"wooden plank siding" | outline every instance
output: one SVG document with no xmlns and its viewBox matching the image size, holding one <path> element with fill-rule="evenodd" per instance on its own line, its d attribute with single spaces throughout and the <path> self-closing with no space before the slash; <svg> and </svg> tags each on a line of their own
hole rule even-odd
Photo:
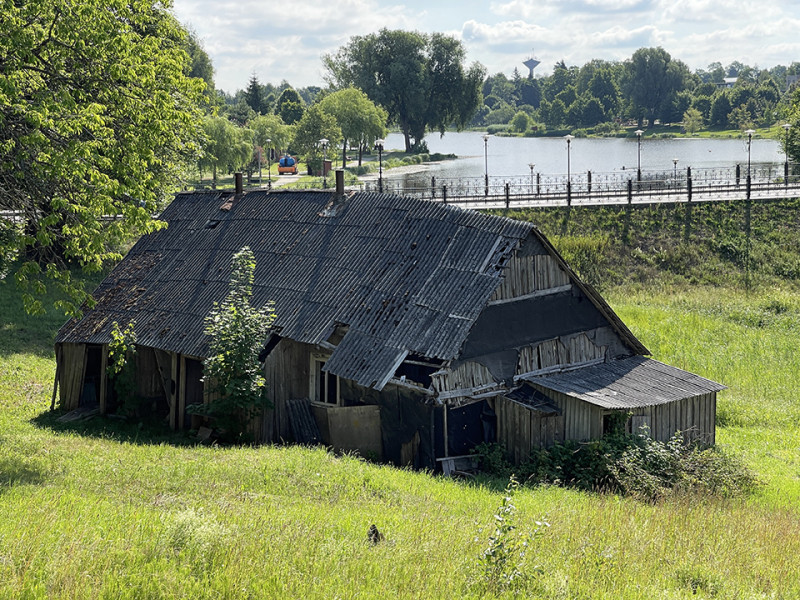
<svg viewBox="0 0 800 600">
<path fill-rule="evenodd" d="M 497 441 L 506 448 L 509 459 L 518 464 L 527 459 L 533 451 L 551 446 L 555 443 L 564 441 L 564 415 L 550 415 L 526 408 L 501 396 L 497 396 L 494 401 L 494 409 L 497 416 Z"/>
<path fill-rule="evenodd" d="M 634 416 L 645 417 L 652 438 L 659 441 L 668 441 L 678 431 L 682 431 L 685 442 L 698 442 L 704 444 L 715 444 L 716 392 L 711 392 L 660 405 L 637 408 L 631 411 Z"/>
<path fill-rule="evenodd" d="M 286 407 L 289 400 L 295 398 L 309 398 L 311 346 L 283 338 L 269 354 L 264 364 L 264 373 L 269 397 L 273 404 L 273 408 L 266 411 L 261 425 L 260 440 L 267 442 L 278 441 L 282 439 L 291 439 L 291 430 L 288 413 Z"/>
<path fill-rule="evenodd" d="M 550 289 L 570 284 L 569 276 L 552 256 L 548 255 L 522 256 L 518 253 L 507 263 L 502 281 L 490 299 L 490 302 L 511 299 L 527 295 L 537 291 Z"/>
</svg>

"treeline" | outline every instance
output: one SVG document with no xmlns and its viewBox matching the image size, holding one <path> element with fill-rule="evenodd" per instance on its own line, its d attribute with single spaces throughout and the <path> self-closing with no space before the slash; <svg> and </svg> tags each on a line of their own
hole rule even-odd
<svg viewBox="0 0 800 600">
<path fill-rule="evenodd" d="M 516 68 L 511 79 L 500 73 L 487 77 L 482 86 L 483 103 L 472 120 L 473 125 L 519 132 L 541 132 L 562 129 L 592 129 L 594 133 L 615 133 L 623 123 L 634 121 L 641 128 L 658 123 L 682 124 L 690 134 L 702 128 L 728 129 L 733 128 L 745 129 L 771 125 L 779 119 L 787 119 L 791 106 L 791 76 L 800 75 L 800 63 L 763 69 L 734 62 L 724 68 L 718 61 L 694 72 L 661 48 L 641 48 L 626 61 L 614 62 L 595 59 L 580 67 L 557 63 L 550 75 L 534 78 L 521 76 Z"/>
</svg>

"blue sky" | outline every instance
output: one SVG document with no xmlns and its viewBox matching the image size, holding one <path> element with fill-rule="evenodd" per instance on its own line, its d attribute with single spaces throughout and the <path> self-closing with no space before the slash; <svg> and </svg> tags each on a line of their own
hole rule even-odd
<svg viewBox="0 0 800 600">
<path fill-rule="evenodd" d="M 245 86 L 254 72 L 261 82 L 279 83 L 285 79 L 296 87 L 323 85 L 321 56 L 344 45 L 352 35 L 364 35 L 385 28 L 448 33 L 463 41 L 469 61 L 479 61 L 491 74 L 502 72 L 510 76 L 516 66 L 523 74 L 527 73 L 521 62 L 533 53 L 542 63 L 536 70 L 537 75 L 549 74 L 558 60 L 579 66 L 592 59 L 626 60 L 640 47 L 660 46 L 695 70 L 717 60 L 725 65 L 735 61 L 763 68 L 800 61 L 800 0 L 745 1 L 727 0 L 502 0 L 494 2 L 461 1 L 309 0 L 290 1 L 261 0 L 174 0 L 174 10 L 180 21 L 196 30 L 215 66 L 217 87 L 232 93 Z"/>
</svg>

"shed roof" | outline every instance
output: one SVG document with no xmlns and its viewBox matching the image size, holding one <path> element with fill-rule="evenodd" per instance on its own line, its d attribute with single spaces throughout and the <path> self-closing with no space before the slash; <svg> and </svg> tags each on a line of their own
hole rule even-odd
<svg viewBox="0 0 800 600">
<path fill-rule="evenodd" d="M 542 388 L 553 390 L 607 409 L 632 409 L 640 407 L 657 405 L 726 389 L 723 385 L 702 377 L 642 356 L 633 356 L 627 358 L 548 375 L 522 377 L 527 381 Z"/>
</svg>

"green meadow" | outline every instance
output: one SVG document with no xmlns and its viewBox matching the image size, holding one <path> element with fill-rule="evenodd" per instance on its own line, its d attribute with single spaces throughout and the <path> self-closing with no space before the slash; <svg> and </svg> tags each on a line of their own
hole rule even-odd
<svg viewBox="0 0 800 600">
<path fill-rule="evenodd" d="M 46 599 L 434 598 L 650 599 L 654 598 L 791 599 L 800 598 L 800 407 L 797 388 L 800 365 L 800 291 L 792 274 L 780 272 L 776 263 L 798 260 L 798 252 L 779 242 L 773 248 L 765 216 L 754 217 L 748 261 L 734 252 L 739 242 L 734 206 L 696 209 L 701 215 L 687 242 L 683 237 L 684 216 L 664 210 L 639 213 L 624 240 L 620 223 L 610 213 L 532 214 L 568 259 L 597 286 L 655 358 L 726 384 L 718 403 L 717 442 L 755 470 L 762 484 L 748 497 L 729 498 L 677 495 L 653 504 L 609 494 L 581 492 L 553 486 L 523 487 L 514 494 L 508 541 L 538 529 L 523 553 L 506 555 L 521 576 L 503 586 L 489 576 L 479 559 L 490 545 L 507 482 L 486 476 L 461 481 L 369 463 L 355 456 L 336 456 L 323 449 L 286 446 L 222 447 L 200 445 L 188 434 L 173 434 L 163 425 L 100 419 L 62 425 L 49 410 L 55 367 L 51 339 L 64 318 L 54 311 L 36 318 L 25 315 L 12 280 L 0 286 L 0 598 Z M 772 229 L 785 229 L 795 206 L 786 202 L 785 213 Z M 384 536 L 373 544 L 367 533 L 373 523 Z"/>
</svg>

